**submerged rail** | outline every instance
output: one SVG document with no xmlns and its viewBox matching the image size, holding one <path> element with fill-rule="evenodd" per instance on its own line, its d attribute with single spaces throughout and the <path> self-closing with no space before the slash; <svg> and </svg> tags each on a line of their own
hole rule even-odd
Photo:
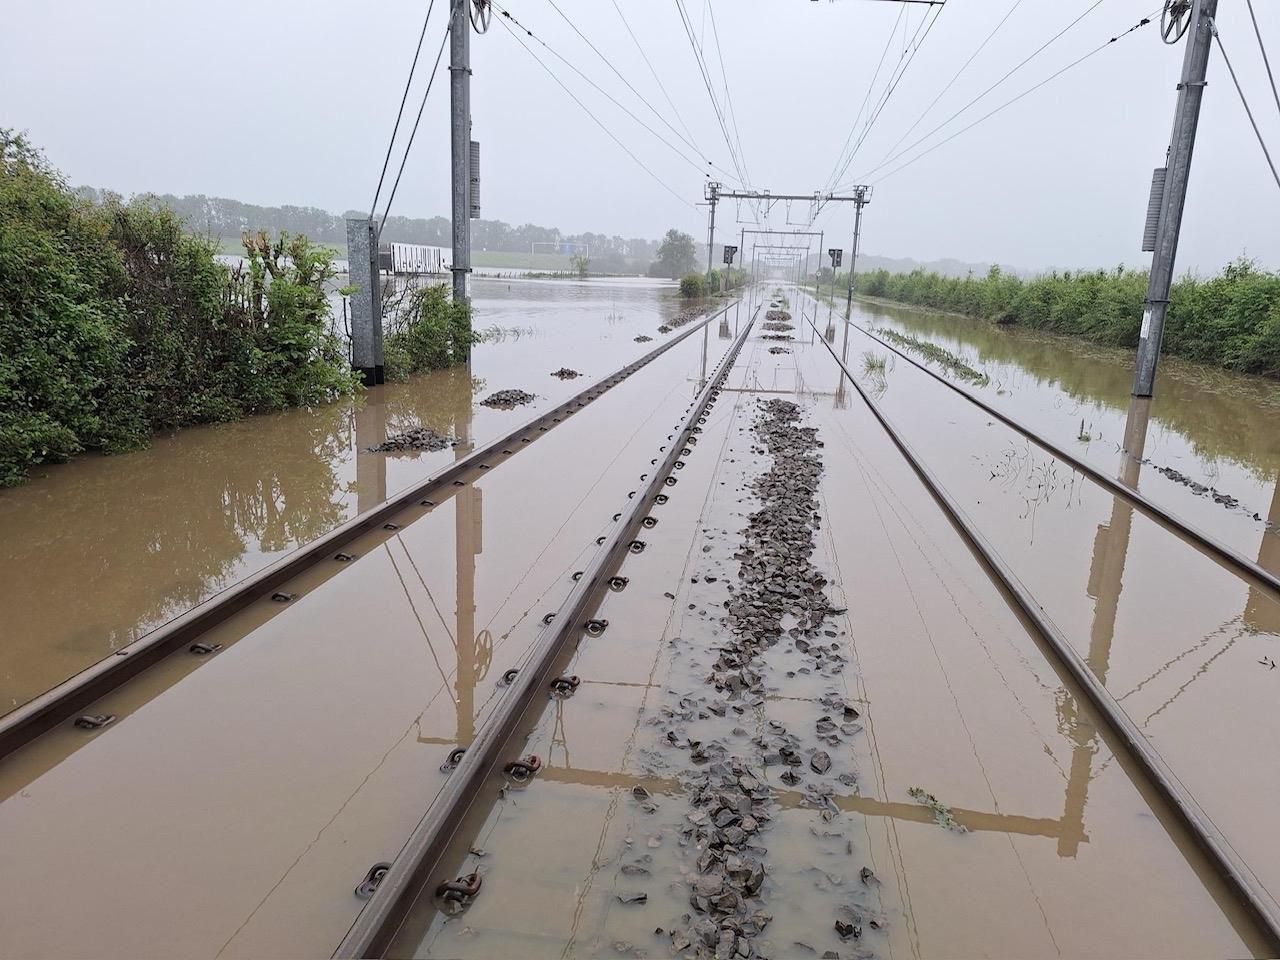
<svg viewBox="0 0 1280 960">
<path fill-rule="evenodd" d="M 891 343 L 849 319 L 848 324 L 869 338 L 885 347 L 1057 458 L 1064 461 L 1113 493 L 1127 500 L 1144 514 L 1169 527 L 1198 547 L 1221 565 L 1280 594 L 1280 578 L 1257 563 L 1239 554 L 1218 540 L 1156 504 L 1144 495 L 1039 434 L 1021 422 L 952 382 Z"/>
<path fill-rule="evenodd" d="M 421 481 L 205 601 L 185 613 L 0 718 L 0 760 L 76 714 L 178 650 L 195 644 L 200 637 L 252 604 L 278 595 L 286 603 L 293 598 L 278 591 L 294 578 L 320 564 L 343 558 L 341 548 L 389 523 L 399 512 L 414 506 L 430 506 L 423 498 L 451 491 L 455 481 L 472 472 L 489 468 L 489 463 L 513 454 L 522 444 L 532 441 L 740 303 L 737 299 L 703 318 L 652 350 L 537 417 L 454 462 Z"/>
<path fill-rule="evenodd" d="M 1274 901 L 1180 781 L 1032 595 L 929 468 L 861 386 L 830 343 L 822 335 L 817 336 L 858 393 L 864 403 L 920 479 L 1023 616 L 1034 626 L 1050 649 L 1132 755 L 1164 800 L 1168 803 L 1229 888 L 1266 935 L 1271 947 L 1280 953 L 1280 917 Z"/>
<path fill-rule="evenodd" d="M 439 875 L 442 858 L 486 783 L 495 780 L 500 762 L 518 759 L 516 745 L 528 710 L 540 708 L 573 640 L 600 628 L 588 619 L 628 551 L 644 547 L 636 538 L 665 487 L 677 480 L 673 475 L 687 453 L 686 439 L 696 432 L 755 323 L 753 313 L 690 407 L 684 423 L 669 436 L 664 458 L 644 477 L 645 485 L 638 490 L 564 602 L 534 643 L 533 652 L 449 776 L 448 781 L 383 876 L 371 898 L 333 955 L 337 958 L 383 957 L 415 904 L 421 897 L 431 897 L 438 881 L 453 879 Z"/>
</svg>

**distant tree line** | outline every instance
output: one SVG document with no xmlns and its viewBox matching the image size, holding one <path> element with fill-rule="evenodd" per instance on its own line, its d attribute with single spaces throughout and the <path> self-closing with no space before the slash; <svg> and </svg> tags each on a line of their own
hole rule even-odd
<svg viewBox="0 0 1280 960">
<path fill-rule="evenodd" d="M 283 231 L 308 237 L 311 241 L 342 245 L 346 242 L 345 220 L 368 215 L 353 209 L 338 215 L 315 207 L 290 206 L 260 206 L 228 198 L 188 195 L 157 194 L 149 198 L 152 203 L 170 210 L 187 223 L 189 230 L 217 239 L 238 239 L 243 233 L 263 230 L 272 233 Z M 478 219 L 471 222 L 473 250 L 530 253 L 533 243 L 588 243 L 592 270 L 610 272 L 626 270 L 629 260 L 646 264 L 655 258 L 660 241 L 590 232 L 566 235 L 557 228 L 526 224 L 516 227 L 502 221 Z M 448 247 L 451 243 L 451 223 L 448 217 L 415 218 L 396 216 L 388 217 L 383 236 L 398 242 Z M 99 204 L 115 196 L 109 191 L 81 186 L 78 191 L 83 198 Z"/>
</svg>

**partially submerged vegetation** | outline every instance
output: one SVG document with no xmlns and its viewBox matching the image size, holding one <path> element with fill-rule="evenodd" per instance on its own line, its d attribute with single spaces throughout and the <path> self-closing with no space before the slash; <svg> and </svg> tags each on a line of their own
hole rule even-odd
<svg viewBox="0 0 1280 960">
<path fill-rule="evenodd" d="M 1065 334 L 1104 344 L 1133 348 L 1138 341 L 1147 281 L 1147 273 L 1122 267 L 1111 271 L 1055 272 L 1026 281 L 993 267 L 985 277 L 954 278 L 918 270 L 905 274 L 876 270 L 859 277 L 858 290 L 863 294 L 1019 326 Z M 1206 281 L 1187 275 L 1173 284 L 1162 346 L 1164 353 L 1242 372 L 1280 378 L 1280 274 L 1262 270 L 1249 260 L 1240 258 Z"/>
<path fill-rule="evenodd" d="M 933 795 L 928 793 L 920 787 L 913 787 L 908 790 L 908 794 L 919 804 L 928 808 L 933 812 L 935 822 L 946 829 L 959 833 L 966 833 L 968 829 L 956 820 L 950 809 Z"/>
<path fill-rule="evenodd" d="M 168 209 L 141 199 L 126 203 L 113 196 L 98 204 L 78 197 L 38 150 L 21 135 L 0 128 L 0 486 L 19 484 L 35 463 L 65 460 L 85 450 L 118 451 L 145 445 L 154 431 L 327 401 L 356 389 L 342 345 L 332 333 L 325 286 L 334 276 L 330 252 L 296 236 L 245 236 L 243 264 L 233 269 L 215 260 L 216 244 L 184 233 L 182 222 Z"/>
<path fill-rule="evenodd" d="M 384 304 L 384 358 L 386 379 L 399 381 L 419 372 L 446 368 L 465 361 L 470 347 L 484 339 L 472 331 L 469 306 L 453 301 L 446 283 L 407 286 L 391 301 Z"/>
<path fill-rule="evenodd" d="M 961 357 L 930 341 L 920 339 L 912 335 L 904 334 L 890 328 L 878 328 L 874 332 L 881 337 L 908 351 L 916 353 L 928 361 L 936 363 L 958 378 L 979 386 L 985 386 L 991 381 L 988 375 L 975 369 L 966 363 Z"/>
</svg>

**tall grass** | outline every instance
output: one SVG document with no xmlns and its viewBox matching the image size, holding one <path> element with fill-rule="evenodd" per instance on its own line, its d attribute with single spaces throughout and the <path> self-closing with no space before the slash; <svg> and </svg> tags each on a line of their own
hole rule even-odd
<svg viewBox="0 0 1280 960">
<path fill-rule="evenodd" d="M 860 293 L 910 304 L 955 312 L 996 322 L 1075 336 L 1098 343 L 1131 348 L 1137 345 L 1147 281 L 1147 273 L 1122 267 L 1109 271 L 1055 272 L 1026 281 L 993 267 L 985 277 L 952 278 L 920 270 L 904 274 L 878 270 L 862 275 L 857 282 Z M 1240 258 L 1206 281 L 1186 275 L 1172 287 L 1162 349 L 1165 353 L 1237 371 L 1280 378 L 1280 274 L 1262 270 L 1254 262 Z"/>
</svg>

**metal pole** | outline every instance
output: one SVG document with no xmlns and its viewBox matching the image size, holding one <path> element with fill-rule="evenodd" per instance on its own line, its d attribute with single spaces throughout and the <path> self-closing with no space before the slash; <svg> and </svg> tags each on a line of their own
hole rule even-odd
<svg viewBox="0 0 1280 960">
<path fill-rule="evenodd" d="M 1182 219 L 1209 55 L 1213 18 L 1216 12 L 1217 0 L 1193 0 L 1181 80 L 1179 84 L 1173 130 L 1167 156 L 1167 171 L 1141 327 L 1132 395 L 1138 397 L 1152 396 Z"/>
<path fill-rule="evenodd" d="M 714 236 L 715 230 L 715 216 L 717 197 L 713 191 L 710 197 L 710 219 L 709 232 L 707 277 L 708 289 L 710 286 L 710 280 L 713 267 Z"/>
<path fill-rule="evenodd" d="M 851 316 L 852 299 L 854 288 L 854 282 L 860 237 L 860 227 L 863 207 L 866 201 L 863 194 L 860 190 L 855 200 L 855 227 L 852 246 L 848 285 L 846 312 L 846 320 Z"/>
<path fill-rule="evenodd" d="M 452 242 L 453 295 L 455 302 L 466 303 L 470 260 L 469 156 L 470 152 L 470 38 L 471 26 L 469 20 L 470 0 L 453 0 L 450 40 L 451 108 Z"/>
</svg>

